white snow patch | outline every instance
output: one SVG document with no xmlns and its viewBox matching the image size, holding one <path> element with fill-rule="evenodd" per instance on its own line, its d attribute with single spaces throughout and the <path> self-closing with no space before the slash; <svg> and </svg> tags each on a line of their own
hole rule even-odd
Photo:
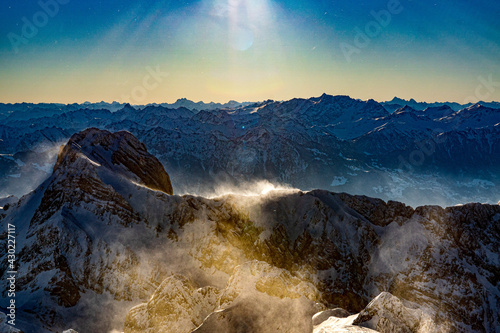
<svg viewBox="0 0 500 333">
<path fill-rule="evenodd" d="M 339 157 L 343 158 L 344 160 L 351 161 L 355 161 L 354 159 L 346 157 L 341 153 L 339 153 Z"/>
<path fill-rule="evenodd" d="M 341 186 L 346 184 L 347 183 L 347 179 L 345 177 L 341 176 L 336 176 L 338 177 L 335 177 L 330 186 L 334 186 L 333 187 L 337 186 Z"/>
<path fill-rule="evenodd" d="M 98 163 L 90 159 L 90 158 L 83 154 L 81 154 L 81 158 L 82 157 L 88 161 L 95 166 L 99 167 L 102 166 Z"/>
<path fill-rule="evenodd" d="M 353 321 L 358 317 L 358 313 L 350 316 L 346 318 L 331 317 L 314 328 L 313 333 L 324 333 L 357 332 L 377 332 L 373 330 L 368 328 L 353 325 Z"/>
</svg>

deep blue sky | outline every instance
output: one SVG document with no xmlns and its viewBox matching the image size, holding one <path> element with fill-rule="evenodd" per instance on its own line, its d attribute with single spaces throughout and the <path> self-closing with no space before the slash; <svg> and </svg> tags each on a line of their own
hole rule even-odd
<svg viewBox="0 0 500 333">
<path fill-rule="evenodd" d="M 0 6 L 0 102 L 42 102 L 125 101 L 137 103 L 173 101 L 181 97 L 209 101 L 280 99 L 315 96 L 324 92 L 332 94 L 347 94 L 357 98 L 385 100 L 395 96 L 430 101 L 500 100 L 500 66 L 500 1 L 400 1 L 397 12 L 390 15 L 390 21 L 368 37 L 366 45 L 356 44 L 356 37 L 368 27 L 377 28 L 372 12 L 386 11 L 393 1 L 277 1 L 265 0 L 135 1 L 70 1 L 66 4 L 59 4 L 59 12 L 38 27 L 38 32 L 20 42 L 15 36 L 21 36 L 25 17 L 30 23 L 45 18 L 38 1 L 3 0 Z M 150 75 L 151 71 L 161 72 L 159 76 Z M 20 44 L 15 48 L 12 39 Z"/>
</svg>

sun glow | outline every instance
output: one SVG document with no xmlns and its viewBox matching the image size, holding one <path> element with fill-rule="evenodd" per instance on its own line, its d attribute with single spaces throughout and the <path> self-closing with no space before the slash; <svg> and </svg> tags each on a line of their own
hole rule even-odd
<svg viewBox="0 0 500 333">
<path fill-rule="evenodd" d="M 273 31 L 269 29 L 272 25 L 271 16 L 271 8 L 266 0 L 258 0 L 254 1 L 248 0 L 228 0 L 227 5 L 227 11 L 229 22 L 229 44 L 235 51 L 245 51 L 249 49 L 253 46 L 256 36 L 264 31 Z"/>
<path fill-rule="evenodd" d="M 286 53 L 281 47 L 281 37 L 277 25 L 276 18 L 281 17 L 279 8 L 267 0 L 218 0 L 216 1 L 206 1 L 200 8 L 200 13 L 209 13 L 215 28 L 220 30 L 216 37 L 220 44 L 220 38 L 224 39 L 220 46 L 221 55 L 215 60 L 216 66 L 212 66 L 206 79 L 206 88 L 213 96 L 230 95 L 235 99 L 248 99 L 247 95 L 272 94 L 284 85 L 282 78 L 280 64 L 284 63 Z M 220 59 L 226 59 L 222 63 Z"/>
</svg>

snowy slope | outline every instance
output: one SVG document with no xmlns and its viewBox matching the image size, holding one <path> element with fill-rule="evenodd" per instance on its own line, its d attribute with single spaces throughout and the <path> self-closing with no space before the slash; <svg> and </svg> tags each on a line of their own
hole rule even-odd
<svg viewBox="0 0 500 333">
<path fill-rule="evenodd" d="M 214 327 L 231 330 L 232 325 L 255 325 L 255 329 L 292 326 L 299 331 L 312 329 L 312 314 L 327 308 L 342 308 L 352 314 L 365 312 L 369 318 L 390 318 L 395 305 L 426 312 L 430 317 L 425 322 L 434 325 L 444 323 L 453 331 L 476 332 L 494 332 L 500 324 L 497 310 L 499 305 L 500 205 L 471 204 L 443 209 L 436 206 L 412 208 L 400 203 L 324 191 L 303 192 L 296 190 L 264 191 L 262 195 L 235 194 L 212 198 L 170 195 L 169 178 L 161 165 L 134 136 L 125 132 L 112 133 L 90 128 L 73 136 L 60 153 L 52 175 L 42 185 L 0 214 L 2 229 L 8 222 L 17 226 L 19 320 L 37 325 L 37 330 L 22 327 L 27 331 L 60 331 L 72 327 L 81 333 L 124 328 L 131 331 L 177 330 L 175 323 L 181 321 L 184 330 L 204 332 Z M 379 330 L 387 324 L 385 320 L 376 322 L 363 315 L 359 321 Z M 422 323 L 422 314 L 417 321 L 406 315 L 390 319 L 392 323 Z M 4 249 L 0 253 L 2 265 L 6 262 Z M 1 265 L 2 279 L 5 283 L 5 266 Z M 7 299 L 2 293 L 2 308 Z M 266 303 L 267 311 L 258 310 Z"/>
<path fill-rule="evenodd" d="M 459 109 L 450 103 L 451 108 L 445 104 L 400 106 L 390 114 L 376 101 L 360 101 L 344 96 L 323 95 L 315 98 L 225 105 L 218 108 L 208 107 L 201 111 L 185 108 L 182 104 L 139 106 L 121 105 L 117 108 L 104 105 L 82 105 L 54 106 L 55 110 L 45 105 L 38 106 L 45 112 L 35 112 L 32 118 L 27 117 L 29 104 L 24 107 L 23 117 L 8 117 L 0 126 L 0 196 L 14 195 L 20 196 L 34 189 L 51 174 L 45 171 L 53 166 L 58 148 L 68 140 L 71 135 L 90 127 L 119 131 L 126 130 L 138 137 L 163 164 L 172 177 L 173 185 L 180 193 L 195 193 L 199 195 L 211 195 L 219 184 L 234 185 L 243 181 L 266 180 L 285 184 L 305 190 L 320 188 L 381 197 L 387 200 L 399 200 L 415 206 L 432 203 L 451 205 L 472 201 L 495 203 L 500 198 L 499 159 L 500 143 L 498 110 L 478 104 Z M 479 191 L 463 184 L 478 182 L 489 185 Z M 23 106 L 10 106 L 16 110 Z"/>
</svg>

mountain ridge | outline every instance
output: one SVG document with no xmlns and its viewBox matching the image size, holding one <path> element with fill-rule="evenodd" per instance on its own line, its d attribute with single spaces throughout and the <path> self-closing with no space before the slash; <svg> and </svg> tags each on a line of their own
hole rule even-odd
<svg viewBox="0 0 500 333">
<path fill-rule="evenodd" d="M 18 283 L 19 319 L 22 324 L 30 320 L 38 324 L 36 332 L 60 331 L 72 327 L 81 333 L 122 328 L 148 327 L 153 333 L 167 326 L 177 332 L 229 327 L 245 327 L 260 320 L 266 326 L 252 326 L 251 332 L 273 331 L 273 326 L 313 329 L 312 314 L 330 308 L 343 307 L 350 315 L 359 314 L 343 322 L 328 319 L 323 327 L 364 325 L 382 332 L 430 327 L 445 331 L 495 332 L 500 319 L 495 311 L 500 302 L 498 254 L 500 247 L 500 205 L 474 204 L 445 208 L 426 206 L 414 209 L 401 203 L 322 190 L 304 192 L 296 190 L 272 191 L 259 195 L 228 195 L 210 199 L 188 195 L 178 196 L 156 191 L 123 177 L 123 170 L 98 166 L 97 153 L 74 158 L 77 152 L 102 151 L 91 144 L 107 138 L 113 141 L 107 154 L 123 149 L 119 142 L 125 138 L 132 140 L 129 134 L 90 129 L 74 136 L 53 175 L 34 191 L 0 212 L 0 225 L 16 224 L 19 255 Z M 164 296 L 177 298 L 180 294 L 175 290 L 184 290 L 194 296 L 190 302 L 179 301 L 170 307 L 161 302 Z M 185 313 L 183 323 L 193 321 L 195 327 L 172 325 L 172 313 Z M 271 317 L 257 310 L 258 300 L 266 301 Z M 284 307 L 296 311 L 288 313 L 294 320 L 277 320 Z M 395 314 L 410 309 L 416 315 L 399 317 Z M 142 145 L 130 145 L 136 151 L 132 156 L 141 155 Z M 91 145 L 73 150 L 78 141 Z M 145 161 L 154 165 L 157 161 L 150 155 Z M 158 315 L 149 317 L 144 311 L 149 309 Z M 245 271 L 251 271 L 254 278 L 247 280 Z M 125 314 L 136 305 L 132 313 L 126 319 Z M 242 317 L 242 310 L 253 315 Z M 2 278 L 6 271 L 1 263 Z"/>
<path fill-rule="evenodd" d="M 500 195 L 497 163 L 500 146 L 497 134 L 499 118 L 497 109 L 476 105 L 456 112 L 446 107 L 429 107 L 424 111 L 401 107 L 399 111 L 388 113 L 379 103 L 372 101 L 363 102 L 344 96 L 330 96 L 325 94 L 319 97 L 278 102 L 269 101 L 233 108 L 194 112 L 185 108 L 171 109 L 160 106 L 150 106 L 141 110 L 128 106 L 115 111 L 82 109 L 33 119 L 7 121 L 0 126 L 0 172 L 1 196 L 22 195 L 46 178 L 56 158 L 59 145 L 63 144 L 76 132 L 92 127 L 114 131 L 129 131 L 145 143 L 173 176 L 173 186 L 181 193 L 194 193 L 206 195 L 222 182 L 229 185 L 259 179 L 285 184 L 305 190 L 320 188 L 379 197 L 388 200 L 404 201 L 413 206 L 436 202 L 444 206 L 474 201 L 496 203 Z M 481 191 L 474 190 L 474 184 L 481 184 Z"/>
</svg>

